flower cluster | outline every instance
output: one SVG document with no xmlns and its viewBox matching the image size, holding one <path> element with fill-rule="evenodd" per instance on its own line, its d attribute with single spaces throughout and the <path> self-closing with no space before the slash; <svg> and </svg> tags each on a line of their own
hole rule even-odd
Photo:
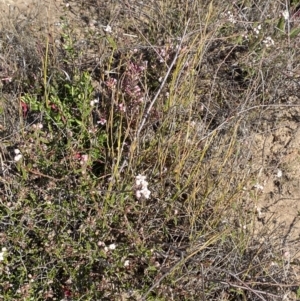
<svg viewBox="0 0 300 301">
<path fill-rule="evenodd" d="M 157 53 L 159 57 L 159 63 L 164 63 L 168 64 L 173 57 L 175 52 L 176 52 L 177 48 L 178 45 L 175 46 L 171 43 L 169 43 L 162 47 L 157 49 Z"/>
<path fill-rule="evenodd" d="M 115 89 L 117 84 L 117 80 L 114 78 L 109 78 L 106 82 L 105 80 L 105 85 L 111 90 Z"/>
<path fill-rule="evenodd" d="M 143 63 L 138 64 L 138 63 L 129 62 L 126 68 L 125 75 L 124 79 L 122 83 L 122 88 L 126 95 L 129 97 L 133 100 L 139 103 L 143 102 L 144 98 L 143 97 L 143 92 L 140 86 L 140 81 L 147 66 L 145 62 Z"/>
<path fill-rule="evenodd" d="M 90 106 L 92 107 L 98 104 L 99 103 L 99 99 L 94 99 L 90 101 Z"/>
<path fill-rule="evenodd" d="M 260 23 L 257 27 L 253 28 L 254 34 L 255 32 L 256 38 L 259 34 L 261 29 L 261 25 Z"/>
<path fill-rule="evenodd" d="M 19 149 L 14 149 L 15 156 L 14 157 L 14 161 L 17 162 L 21 160 L 22 159 L 22 155 Z"/>
<path fill-rule="evenodd" d="M 100 120 L 97 121 L 98 124 L 105 125 L 107 121 L 105 118 L 101 117 Z"/>
<path fill-rule="evenodd" d="M 115 250 L 117 246 L 115 245 L 117 244 L 113 243 L 108 246 L 106 246 L 106 244 L 102 241 L 100 241 L 97 243 L 99 247 L 103 247 L 104 252 L 107 253 L 107 252 Z"/>
<path fill-rule="evenodd" d="M 148 184 L 149 184 L 146 180 L 146 176 L 138 175 L 135 180 L 136 188 L 136 196 L 139 200 L 143 195 L 146 199 L 149 199 L 151 193 L 149 189 L 148 188 Z"/>
<path fill-rule="evenodd" d="M 74 159 L 80 160 L 80 163 L 81 165 L 88 161 L 88 156 L 87 154 L 83 154 L 77 153 L 74 155 Z"/>
<path fill-rule="evenodd" d="M 263 40 L 263 44 L 264 43 L 266 47 L 274 46 L 274 44 L 275 44 L 273 39 L 269 36 L 267 37 Z"/>
<path fill-rule="evenodd" d="M 32 127 L 34 130 L 41 130 L 43 128 L 43 124 L 41 123 L 36 123 L 38 124 L 33 124 Z"/>
<path fill-rule="evenodd" d="M 118 92 L 122 93 L 124 97 L 122 100 L 115 103 L 117 112 L 122 113 L 127 113 L 128 115 L 135 114 L 139 111 L 141 106 L 145 101 L 145 92 L 143 88 L 142 82 L 145 75 L 145 71 L 147 68 L 147 61 L 142 61 L 142 57 L 134 59 L 132 59 L 127 62 L 119 75 L 118 79 L 109 76 L 104 83 L 110 94 L 113 95 L 118 87 Z"/>
<path fill-rule="evenodd" d="M 231 11 L 227 11 L 229 12 L 225 13 L 225 16 L 229 19 L 227 20 L 233 24 L 237 23 L 237 22 L 232 12 Z"/>
</svg>

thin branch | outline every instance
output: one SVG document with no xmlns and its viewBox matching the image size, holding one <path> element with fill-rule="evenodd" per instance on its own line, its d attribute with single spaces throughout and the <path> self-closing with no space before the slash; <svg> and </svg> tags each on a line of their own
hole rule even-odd
<svg viewBox="0 0 300 301">
<path fill-rule="evenodd" d="M 180 52 L 181 50 L 182 43 L 186 36 L 186 32 L 189 24 L 189 19 L 185 28 L 184 33 L 181 39 L 179 44 L 174 58 L 171 64 L 168 69 L 168 70 L 156 94 L 150 104 L 142 120 L 137 132 L 136 136 L 136 140 L 137 140 L 143 128 L 152 108 L 161 92 L 169 76 L 171 71 L 177 60 Z"/>
</svg>

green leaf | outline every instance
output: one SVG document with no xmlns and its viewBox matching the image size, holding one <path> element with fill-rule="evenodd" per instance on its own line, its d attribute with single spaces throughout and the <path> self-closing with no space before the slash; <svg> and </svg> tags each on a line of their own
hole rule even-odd
<svg viewBox="0 0 300 301">
<path fill-rule="evenodd" d="M 109 43 L 114 50 L 117 49 L 117 45 L 115 41 L 111 36 L 107 36 L 107 39 Z"/>
<path fill-rule="evenodd" d="M 290 38 L 293 38 L 297 36 L 300 32 L 300 28 L 294 28 L 290 33 Z"/>
<path fill-rule="evenodd" d="M 84 124 L 80 121 L 77 119 L 75 119 L 75 122 L 79 125 L 83 127 L 84 127 Z"/>
<path fill-rule="evenodd" d="M 300 286 L 297 290 L 297 298 L 299 298 L 300 296 Z"/>
<path fill-rule="evenodd" d="M 284 17 L 281 17 L 279 20 L 279 21 L 277 25 L 277 29 L 279 29 L 281 33 L 284 33 L 285 31 L 285 21 Z"/>
</svg>

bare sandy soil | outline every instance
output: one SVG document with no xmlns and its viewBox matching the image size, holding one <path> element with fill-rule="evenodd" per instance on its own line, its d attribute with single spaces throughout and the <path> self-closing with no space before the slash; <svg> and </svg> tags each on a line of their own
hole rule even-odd
<svg viewBox="0 0 300 301">
<path fill-rule="evenodd" d="M 57 13 L 61 8 L 62 0 L 4 0 L 0 0 L 0 11 L 2 16 L 7 18 L 17 16 L 21 18 L 28 18 L 28 16 L 33 17 L 35 16 L 38 20 L 43 20 L 44 24 L 45 23 L 53 24 L 59 17 Z"/>
<path fill-rule="evenodd" d="M 286 104 L 285 108 L 273 108 L 267 111 L 262 118 L 262 122 L 259 133 L 252 133 L 253 144 L 251 150 L 253 157 L 253 161 L 259 171 L 259 176 L 255 185 L 257 192 L 257 212 L 259 221 L 278 232 L 278 236 L 282 234 L 282 252 L 291 258 L 291 260 L 300 258 L 299 250 L 300 226 L 300 109 L 298 105 L 293 107 L 293 103 L 299 103 L 299 99 Z"/>
</svg>

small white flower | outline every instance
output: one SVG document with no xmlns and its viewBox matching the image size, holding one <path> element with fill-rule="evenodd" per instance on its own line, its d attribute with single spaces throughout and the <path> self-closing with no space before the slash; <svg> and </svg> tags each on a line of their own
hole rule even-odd
<svg viewBox="0 0 300 301">
<path fill-rule="evenodd" d="M 146 182 L 145 179 L 146 181 L 146 176 L 143 176 L 139 174 L 138 177 L 137 175 L 135 181 L 136 179 L 136 184 L 137 186 L 144 185 L 142 184 Z"/>
<path fill-rule="evenodd" d="M 18 154 L 14 157 L 14 161 L 17 162 L 21 160 L 22 158 L 22 154 Z"/>
<path fill-rule="evenodd" d="M 147 187 L 145 187 L 141 190 L 137 190 L 136 192 L 136 196 L 138 199 L 142 197 L 143 196 L 147 199 L 149 199 L 151 192 Z"/>
<path fill-rule="evenodd" d="M 105 247 L 105 243 L 102 241 L 98 241 L 97 245 L 100 247 Z"/>
<path fill-rule="evenodd" d="M 108 247 L 109 250 L 115 250 L 116 249 L 116 245 L 114 244 L 110 244 Z"/>
<path fill-rule="evenodd" d="M 142 195 L 140 190 L 138 190 L 137 189 L 136 194 L 137 199 L 140 199 Z"/>
<path fill-rule="evenodd" d="M 130 265 L 130 261 L 129 260 L 125 260 L 124 265 L 124 267 L 128 267 Z"/>
<path fill-rule="evenodd" d="M 42 129 L 43 128 L 43 124 L 39 123 L 35 124 L 34 125 L 33 123 L 32 128 L 36 130 L 38 129 Z"/>
<path fill-rule="evenodd" d="M 257 183 L 257 185 L 256 183 L 253 187 L 257 189 L 258 190 L 262 190 L 265 188 L 263 186 Z"/>
<path fill-rule="evenodd" d="M 289 260 L 291 255 L 289 251 L 284 251 L 283 255 L 284 259 Z"/>
<path fill-rule="evenodd" d="M 235 24 L 237 22 L 234 17 L 233 13 L 230 11 L 229 10 L 226 14 L 226 15 L 228 18 L 229 22 L 232 22 L 230 23 Z"/>
<path fill-rule="evenodd" d="M 121 104 L 118 105 L 120 111 L 125 113 L 126 111 L 126 106 L 125 105 L 121 103 Z"/>
<path fill-rule="evenodd" d="M 191 121 L 190 124 L 191 127 L 194 128 L 195 128 L 197 123 L 195 121 Z"/>
<path fill-rule="evenodd" d="M 258 216 L 258 218 L 262 218 L 262 213 L 261 208 L 256 206 L 256 212 Z"/>
<path fill-rule="evenodd" d="M 154 265 L 157 269 L 158 268 L 161 266 L 159 262 L 157 261 L 155 261 Z"/>
<path fill-rule="evenodd" d="M 87 162 L 88 160 L 88 155 L 86 154 L 82 155 L 81 156 L 81 161 L 83 162 Z"/>
<path fill-rule="evenodd" d="M 112 29 L 110 25 L 107 25 L 104 30 L 105 32 L 112 33 Z"/>
<path fill-rule="evenodd" d="M 150 190 L 149 190 L 146 188 L 144 188 L 141 192 L 147 200 L 148 199 L 150 198 L 150 194 L 151 194 Z"/>
<path fill-rule="evenodd" d="M 103 118 L 102 118 L 98 121 L 97 122 L 98 124 L 105 125 L 107 121 L 107 120 Z"/>
<path fill-rule="evenodd" d="M 88 160 L 88 155 L 81 155 L 80 162 L 81 165 L 84 165 Z"/>
<path fill-rule="evenodd" d="M 253 30 L 256 35 L 258 35 L 261 29 L 261 24 L 260 24 L 255 28 Z"/>
<path fill-rule="evenodd" d="M 249 39 L 249 38 L 247 34 L 248 33 L 243 33 L 242 36 L 247 42 Z"/>
<path fill-rule="evenodd" d="M 282 172 L 279 168 L 277 172 L 277 177 L 280 178 L 282 177 Z"/>
<path fill-rule="evenodd" d="M 99 103 L 99 100 L 97 99 L 92 100 L 90 101 L 90 105 L 93 106 L 98 103 Z"/>
<path fill-rule="evenodd" d="M 18 149 L 14 149 L 14 153 L 17 155 L 20 154 L 20 150 Z"/>
<path fill-rule="evenodd" d="M 136 191 L 136 196 L 138 199 L 142 197 L 143 196 L 147 199 L 149 198 L 151 193 L 149 189 L 148 188 L 148 184 L 149 184 L 146 180 L 146 176 L 143 176 L 139 174 L 135 179 L 136 182 L 135 182 L 138 189 Z"/>
<path fill-rule="evenodd" d="M 267 47 L 273 46 L 275 44 L 273 39 L 269 36 L 267 37 L 263 40 L 263 42 L 266 46 Z"/>
<path fill-rule="evenodd" d="M 148 189 L 147 194 L 144 194 L 146 199 L 149 199 L 151 194 L 151 193 Z"/>
<path fill-rule="evenodd" d="M 8 250 L 4 247 L 3 247 L 1 252 L 0 253 L 0 261 L 3 261 L 5 256 L 5 254 L 7 251 Z"/>
<path fill-rule="evenodd" d="M 289 20 L 289 12 L 290 11 L 286 10 L 282 12 L 282 15 L 285 20 Z"/>
</svg>

